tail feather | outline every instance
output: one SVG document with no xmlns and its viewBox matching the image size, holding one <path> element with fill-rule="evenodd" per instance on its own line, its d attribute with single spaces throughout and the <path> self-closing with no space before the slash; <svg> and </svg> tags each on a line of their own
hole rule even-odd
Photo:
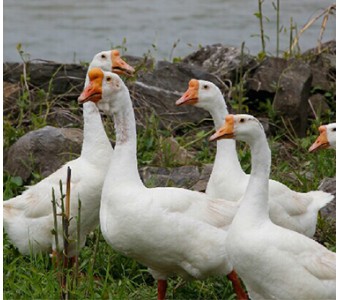
<svg viewBox="0 0 340 300">
<path fill-rule="evenodd" d="M 22 203 L 21 199 L 21 195 L 15 197 L 5 201 L 3 201 L 3 218 L 4 226 L 6 227 L 7 224 L 14 219 L 18 217 L 18 216 L 21 212 Z"/>
<path fill-rule="evenodd" d="M 325 206 L 329 203 L 334 199 L 334 195 L 331 194 L 326 192 L 320 191 L 309 191 L 311 192 L 306 193 L 312 197 L 313 197 L 313 201 L 311 205 L 311 209 L 319 210 Z"/>
</svg>

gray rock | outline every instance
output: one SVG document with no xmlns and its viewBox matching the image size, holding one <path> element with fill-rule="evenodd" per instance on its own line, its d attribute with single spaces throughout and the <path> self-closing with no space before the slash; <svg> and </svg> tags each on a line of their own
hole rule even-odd
<svg viewBox="0 0 340 300">
<path fill-rule="evenodd" d="M 303 53 L 303 58 L 309 61 L 312 71 L 313 75 L 313 79 L 312 84 L 313 89 L 320 91 L 335 91 L 336 67 L 336 40 L 331 40 L 320 45 L 320 48 L 318 47 L 310 49 Z"/>
<path fill-rule="evenodd" d="M 269 118 L 263 117 L 258 117 L 258 119 L 262 125 L 265 133 L 267 137 L 268 136 L 270 135 L 270 123 Z"/>
<path fill-rule="evenodd" d="M 29 81 L 31 85 L 41 88 L 47 91 L 50 89 L 51 93 L 59 95 L 67 93 L 68 98 L 76 99 L 83 88 L 87 69 L 87 67 L 77 64 L 63 64 L 52 62 L 34 62 L 30 63 L 27 63 L 26 68 L 29 75 Z M 4 81 L 13 82 L 20 82 L 20 79 L 23 72 L 23 64 L 15 63 L 4 63 Z"/>
<path fill-rule="evenodd" d="M 286 59 L 275 57 L 266 57 L 261 63 L 248 78 L 246 83 L 247 87 L 249 93 L 253 95 L 252 98 L 256 97 L 259 98 L 264 98 L 269 95 L 273 96 L 276 92 L 279 80 L 282 73 L 287 67 L 289 63 Z"/>
<path fill-rule="evenodd" d="M 308 58 L 312 56 L 318 55 L 320 53 L 325 53 L 329 54 L 336 55 L 336 41 L 334 40 L 330 40 L 330 41 L 323 43 L 320 45 L 320 49 L 319 47 L 314 47 L 316 48 L 309 49 L 303 53 L 303 56 Z"/>
<path fill-rule="evenodd" d="M 183 59 L 183 62 L 189 64 L 193 66 L 197 66 L 201 67 L 208 72 L 213 74 L 219 77 L 224 81 L 231 80 L 233 83 L 237 78 L 242 69 L 243 74 L 250 69 L 256 66 L 256 61 L 254 57 L 246 53 L 246 51 L 242 52 L 240 48 L 219 44 L 215 44 L 213 45 L 208 45 L 189 55 Z"/>
<path fill-rule="evenodd" d="M 207 185 L 208 182 L 213 168 L 213 164 L 206 164 L 204 166 L 198 181 L 191 187 L 191 189 L 201 192 L 205 192 Z"/>
<path fill-rule="evenodd" d="M 311 90 L 312 74 L 311 69 L 309 65 L 300 61 L 296 61 L 283 71 L 278 82 L 278 88 L 274 98 L 273 105 L 274 110 L 288 122 L 291 123 L 298 137 L 304 137 L 306 133 L 307 123 L 307 111 L 310 88 Z"/>
<path fill-rule="evenodd" d="M 335 198 L 333 200 L 320 210 L 320 212 L 323 217 L 333 219 L 335 222 L 336 218 L 336 177 L 332 178 L 327 178 L 323 179 L 318 189 L 332 194 Z"/>
<path fill-rule="evenodd" d="M 141 178 L 146 185 L 150 187 L 167 186 L 173 186 L 178 187 L 189 188 L 195 183 L 199 180 L 200 176 L 199 170 L 197 166 L 183 166 L 181 167 L 170 168 L 154 167 L 145 167 L 140 169 Z"/>
<path fill-rule="evenodd" d="M 57 128 L 49 126 L 28 133 L 20 138 L 11 146 L 6 154 L 6 159 L 4 163 L 4 170 L 13 176 L 19 176 L 25 181 L 31 176 L 32 172 L 38 172 L 44 177 L 48 176 L 60 167 L 65 163 L 77 157 L 81 151 L 83 136 L 82 130 L 74 128 Z"/>
<path fill-rule="evenodd" d="M 319 91 L 328 91 L 335 90 L 336 70 L 336 58 L 335 54 L 321 53 L 313 58 L 310 63 L 310 65 L 313 74 L 312 87 L 313 88 Z"/>
<path fill-rule="evenodd" d="M 160 147 L 153 162 L 157 165 L 162 165 L 162 163 L 166 164 L 169 160 L 173 165 L 181 165 L 190 164 L 190 162 L 194 159 L 194 155 L 187 151 L 185 148 L 181 147 L 174 137 L 168 137 L 163 139 L 161 136 L 160 143 Z"/>
<path fill-rule="evenodd" d="M 327 113 L 330 109 L 330 108 L 326 101 L 325 97 L 321 94 L 313 94 L 309 99 L 308 112 L 308 116 L 314 118 L 316 113 L 316 116 L 322 116 Z"/>
</svg>

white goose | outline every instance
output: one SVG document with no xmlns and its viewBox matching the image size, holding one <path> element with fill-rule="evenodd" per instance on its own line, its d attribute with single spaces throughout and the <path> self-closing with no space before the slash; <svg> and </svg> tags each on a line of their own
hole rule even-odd
<svg viewBox="0 0 340 300">
<path fill-rule="evenodd" d="M 336 149 L 336 123 L 331 123 L 329 124 L 320 126 L 318 130 L 320 134 L 319 135 L 315 142 L 313 143 L 309 149 L 309 152 L 314 152 L 320 149 L 325 149 L 327 148 Z"/>
<path fill-rule="evenodd" d="M 268 194 L 269 176 L 271 161 L 271 154 L 262 125 L 257 119 L 249 115 L 228 115 L 225 120 L 225 124 L 210 139 L 233 138 L 247 142 L 251 148 L 252 168 L 248 185 L 239 209 L 230 227 L 227 239 L 228 251 L 235 269 L 241 277 L 255 299 L 335 299 L 336 281 L 336 254 L 309 238 L 296 232 L 278 226 L 271 222 L 268 212 Z"/>
<path fill-rule="evenodd" d="M 201 279 L 212 275 L 226 275 L 232 271 L 232 267 L 229 263 L 226 251 L 226 231 L 237 209 L 238 204 L 219 199 L 211 199 L 206 194 L 178 188 L 146 188 L 140 178 L 137 166 L 136 143 L 136 127 L 133 109 L 128 89 L 123 82 L 117 75 L 94 68 L 89 73 L 90 83 L 77 100 L 81 103 L 88 101 L 96 102 L 99 108 L 114 118 L 116 137 L 116 144 L 107 175 L 103 187 L 100 211 L 100 224 L 103 235 L 107 242 L 116 250 L 138 261 L 149 268 L 150 272 L 158 282 L 158 299 L 164 299 L 166 291 L 166 281 L 169 276 L 176 274 L 188 279 L 193 278 Z M 242 297 L 247 296 L 241 291 L 235 290 Z"/>
<path fill-rule="evenodd" d="M 84 124 L 84 138 L 80 157 L 67 163 L 55 172 L 33 186 L 28 187 L 22 194 L 3 203 L 3 216 L 4 226 L 9 238 L 22 254 L 27 254 L 41 252 L 56 252 L 55 238 L 51 231 L 54 227 L 51 201 L 52 197 L 52 188 L 54 188 L 56 199 L 60 205 L 60 194 L 59 181 L 62 180 L 63 192 L 66 193 L 66 184 L 67 166 L 72 169 L 71 184 L 70 215 L 71 219 L 69 231 L 70 237 L 74 242 L 76 236 L 76 218 L 78 211 L 78 196 L 82 202 L 80 242 L 81 247 L 85 244 L 86 235 L 99 224 L 99 209 L 101 190 L 113 151 L 112 147 L 104 130 L 99 111 L 94 103 L 86 103 L 83 110 Z M 117 50 L 112 51 L 104 51 L 95 55 L 89 67 L 98 66 L 121 73 L 130 74 L 134 69 L 121 59 Z M 61 221 L 59 216 L 58 224 L 59 248 L 63 250 L 62 238 Z M 69 248 L 69 257 L 76 255 L 76 243 L 71 242 Z"/>
<path fill-rule="evenodd" d="M 331 194 L 320 191 L 313 191 L 306 193 L 295 192 L 282 183 L 274 180 L 270 180 L 269 185 L 269 212 L 271 220 L 278 225 L 298 232 L 310 237 L 314 235 L 316 227 L 318 210 L 324 206 L 334 198 Z M 239 162 L 236 150 L 236 145 L 234 140 L 221 140 L 217 142 L 217 150 L 212 172 L 207 186 L 206 193 L 213 197 L 227 198 L 232 201 L 238 201 L 245 192 L 250 176 L 243 171 Z M 229 114 L 222 94 L 218 87 L 213 83 L 208 81 L 192 79 L 189 83 L 189 88 L 180 99 L 177 100 L 176 105 L 190 104 L 207 110 L 212 116 L 216 129 L 223 125 L 225 117 Z"/>
</svg>

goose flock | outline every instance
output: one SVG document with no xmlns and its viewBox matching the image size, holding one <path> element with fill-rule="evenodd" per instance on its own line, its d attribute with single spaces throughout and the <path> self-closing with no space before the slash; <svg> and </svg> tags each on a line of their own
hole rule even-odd
<svg viewBox="0 0 340 300">
<path fill-rule="evenodd" d="M 237 299 L 336 299 L 336 254 L 312 239 L 315 233 L 319 210 L 333 199 L 332 195 L 323 191 L 296 192 L 280 182 L 269 179 L 271 163 L 271 153 L 262 124 L 253 116 L 243 114 L 235 115 L 229 114 L 223 95 L 216 85 L 208 81 L 191 79 L 188 88 L 173 105 L 191 105 L 207 110 L 212 116 L 216 131 L 209 139 L 217 142 L 217 150 L 212 172 L 205 194 L 183 188 L 167 187 L 146 188 L 138 173 L 136 122 L 129 90 L 119 75 L 132 76 L 135 70 L 123 60 L 116 49 L 96 54 L 89 66 L 83 91 L 77 101 L 83 105 L 84 138 L 80 157 L 67 163 L 58 170 L 35 185 L 27 188 L 21 195 L 3 202 L 3 224 L 10 240 L 23 255 L 42 252 L 58 255 L 63 249 L 63 245 L 56 245 L 55 236 L 52 231 L 54 223 L 51 201 L 51 189 L 55 190 L 56 200 L 61 198 L 59 180 L 66 191 L 66 171 L 69 166 L 72 170 L 70 209 L 70 246 L 68 253 L 70 258 L 78 254 L 76 245 L 78 197 L 81 201 L 80 248 L 84 246 L 87 235 L 99 225 L 106 242 L 115 250 L 145 265 L 158 284 L 158 300 L 166 299 L 167 279 L 175 274 L 187 280 L 194 279 L 202 280 L 210 276 L 225 275 L 232 283 Z M 312 152 L 326 148 L 336 148 L 336 127 L 333 123 L 319 127 L 320 135 L 308 151 Z M 236 152 L 236 140 L 247 142 L 251 151 L 252 174 L 246 174 L 242 169 Z M 116 144 L 113 150 L 101 121 L 100 111 L 112 118 L 115 125 Z M 64 235 L 60 225 L 57 232 L 60 241 Z M 58 208 L 58 219 L 62 215 Z M 243 281 L 246 291 L 238 278 Z"/>
</svg>

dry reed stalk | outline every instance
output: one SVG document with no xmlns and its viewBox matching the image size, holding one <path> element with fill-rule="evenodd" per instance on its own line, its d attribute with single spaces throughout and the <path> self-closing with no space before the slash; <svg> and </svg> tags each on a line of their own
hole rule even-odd
<svg viewBox="0 0 340 300">
<path fill-rule="evenodd" d="M 52 207 L 54 223 L 54 231 L 56 247 L 56 250 L 58 253 L 59 249 L 59 244 L 58 229 L 57 212 L 57 205 L 55 197 L 55 192 L 53 187 L 52 190 Z"/>
<path fill-rule="evenodd" d="M 70 186 L 71 178 L 71 170 L 68 166 L 67 172 L 66 189 L 66 193 L 65 197 L 62 193 L 62 183 L 60 180 L 61 200 L 62 219 L 63 239 L 63 243 L 64 247 L 63 254 L 63 259 L 62 282 L 62 290 L 61 299 L 69 299 L 69 291 L 67 285 L 67 274 L 66 272 L 69 268 L 68 247 L 69 249 L 69 233 L 68 233 L 70 217 L 70 194 L 71 190 Z M 64 197 L 66 202 L 64 204 Z"/>
<path fill-rule="evenodd" d="M 308 103 L 311 109 L 315 119 L 317 120 L 318 118 L 312 103 L 311 102 L 310 97 L 308 100 Z"/>
<path fill-rule="evenodd" d="M 79 263 L 78 256 L 79 256 L 80 244 L 80 233 L 81 215 L 81 201 L 78 197 L 78 207 L 77 226 L 77 240 L 76 247 L 75 266 L 75 286 L 77 289 L 78 283 Z"/>
<path fill-rule="evenodd" d="M 291 54 L 297 44 L 302 34 L 313 24 L 319 19 L 323 16 L 325 16 L 323 20 L 319 37 L 318 43 L 321 44 L 321 39 L 325 30 L 328 19 L 328 16 L 333 13 L 336 9 L 336 4 L 334 3 L 321 12 L 321 13 L 308 21 L 302 28 L 298 33 L 294 39 L 293 42 L 290 47 L 289 52 Z"/>
<path fill-rule="evenodd" d="M 318 53 L 321 53 L 321 43 L 324 32 L 326 28 L 327 23 L 329 18 L 329 15 L 333 13 L 336 9 L 336 4 L 332 4 L 334 5 L 330 5 L 326 10 L 326 14 L 324 16 L 321 27 L 318 42 Z"/>
<path fill-rule="evenodd" d="M 52 252 L 52 261 L 53 265 L 57 271 L 57 275 L 60 286 L 62 285 L 62 280 L 63 277 L 61 272 L 60 271 L 60 260 L 59 245 L 58 228 L 58 224 L 57 215 L 58 217 L 57 210 L 57 203 L 55 197 L 55 192 L 53 187 L 52 189 L 52 209 L 53 213 L 54 225 L 53 233 L 55 237 L 55 243 L 56 247 L 55 252 L 53 249 Z"/>
</svg>

